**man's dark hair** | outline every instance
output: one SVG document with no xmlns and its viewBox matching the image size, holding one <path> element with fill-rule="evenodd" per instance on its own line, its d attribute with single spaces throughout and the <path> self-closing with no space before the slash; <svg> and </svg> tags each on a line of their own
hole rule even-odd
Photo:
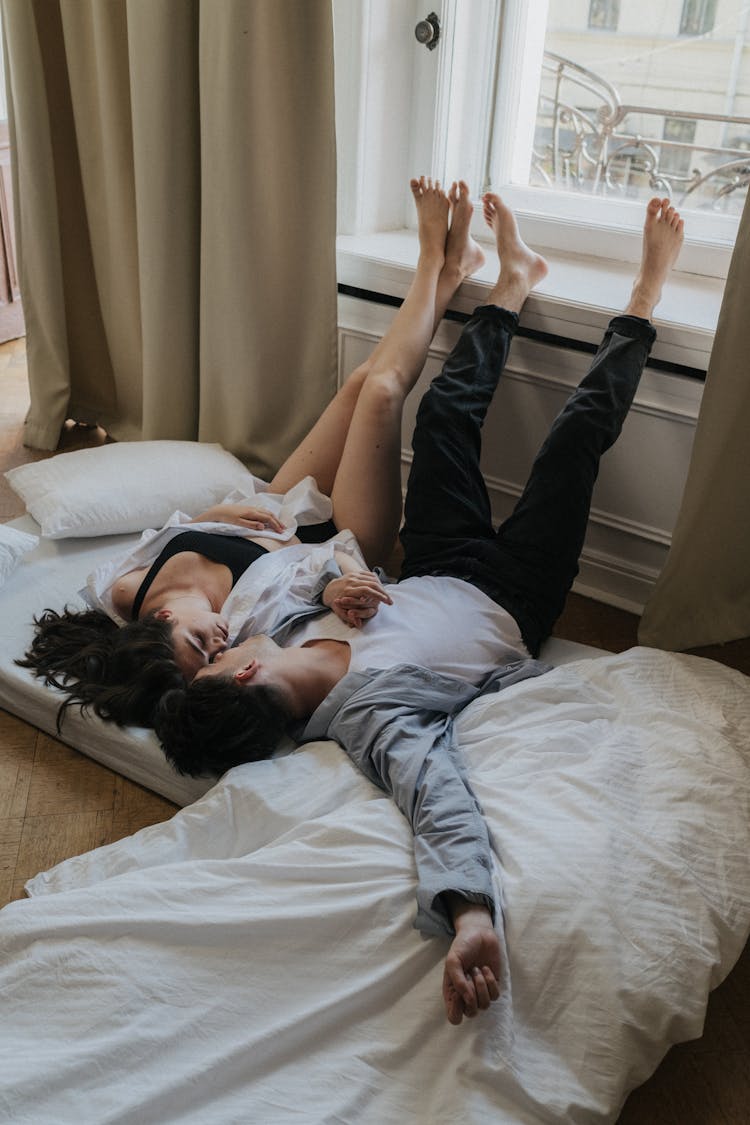
<svg viewBox="0 0 750 1125">
<path fill-rule="evenodd" d="M 100 610 L 75 611 L 65 608 L 61 613 L 47 608 L 35 622 L 35 634 L 26 656 L 15 663 L 30 669 L 47 684 L 65 693 L 67 697 L 58 711 L 57 728 L 59 733 L 67 708 L 77 704 L 83 711 L 91 707 L 100 718 L 122 725 L 153 726 L 155 708 L 163 694 L 184 684 L 184 679 L 174 659 L 170 623 L 151 617 L 119 626 Z"/>
<path fill-rule="evenodd" d="M 262 685 L 238 684 L 231 676 L 212 676 L 193 680 L 189 685 L 169 691 L 161 698 L 156 712 L 154 726 L 168 760 L 181 773 L 196 777 L 217 776 L 236 765 L 271 757 L 293 719 L 278 689 Z"/>
</svg>

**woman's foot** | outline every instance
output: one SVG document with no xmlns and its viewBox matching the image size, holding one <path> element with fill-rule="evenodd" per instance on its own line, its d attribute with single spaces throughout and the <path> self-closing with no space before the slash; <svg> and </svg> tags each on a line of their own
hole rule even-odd
<svg viewBox="0 0 750 1125">
<path fill-rule="evenodd" d="M 442 266 L 445 258 L 445 249 L 448 231 L 449 202 L 445 193 L 441 188 L 439 182 L 423 176 L 418 179 L 411 179 L 410 184 L 417 211 L 420 258 L 432 265 Z"/>
<path fill-rule="evenodd" d="M 483 209 L 485 221 L 495 235 L 498 255 L 500 262 L 500 275 L 497 283 L 490 295 L 488 303 L 495 304 L 518 313 L 530 291 L 543 280 L 549 270 L 545 259 L 531 249 L 521 239 L 515 217 L 509 207 L 495 193 L 486 193 L 483 197 Z"/>
<path fill-rule="evenodd" d="M 684 222 L 677 211 L 670 204 L 668 199 L 652 198 L 647 207 L 643 235 L 643 248 L 640 270 L 633 287 L 631 299 L 625 314 L 651 319 L 655 306 L 660 300 L 664 282 L 676 262 L 684 237 Z"/>
<path fill-rule="evenodd" d="M 445 268 L 453 270 L 458 276 L 459 282 L 481 268 L 485 260 L 484 254 L 477 242 L 471 237 L 470 228 L 474 208 L 470 198 L 469 188 L 465 181 L 461 180 L 453 183 L 448 193 L 448 198 L 451 211 L 451 221 L 445 249 Z"/>
</svg>

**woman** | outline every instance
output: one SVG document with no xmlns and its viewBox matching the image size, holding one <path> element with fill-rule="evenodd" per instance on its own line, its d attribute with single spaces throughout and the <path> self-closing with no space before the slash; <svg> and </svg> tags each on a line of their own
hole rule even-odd
<svg viewBox="0 0 750 1125">
<path fill-rule="evenodd" d="M 468 232 L 473 209 L 466 183 L 453 184 L 448 194 L 427 178 L 410 181 L 418 216 L 420 254 L 412 285 L 388 332 L 367 361 L 355 370 L 310 432 L 271 481 L 262 506 L 247 501 L 223 503 L 196 517 L 186 540 L 184 522 L 168 528 L 91 577 L 88 587 L 94 609 L 80 612 L 46 610 L 36 623 L 36 635 L 22 664 L 67 694 L 58 722 L 70 704 L 91 705 L 100 718 L 151 726 L 154 706 L 164 692 L 190 679 L 233 639 L 227 602 L 238 583 L 250 588 L 256 629 L 262 629 L 264 607 L 273 597 L 273 582 L 260 585 L 249 570 L 275 573 L 311 554 L 299 544 L 324 541 L 314 554 L 326 581 L 321 600 L 354 628 L 390 598 L 366 566 L 385 561 L 394 544 L 401 517 L 400 449 L 402 408 L 421 371 L 435 330 L 460 282 L 483 264 L 483 254 Z M 280 517 L 286 501 L 293 515 L 300 505 L 321 522 L 294 527 Z M 268 556 L 287 551 L 271 564 Z M 241 616 L 248 618 L 247 595 Z"/>
</svg>

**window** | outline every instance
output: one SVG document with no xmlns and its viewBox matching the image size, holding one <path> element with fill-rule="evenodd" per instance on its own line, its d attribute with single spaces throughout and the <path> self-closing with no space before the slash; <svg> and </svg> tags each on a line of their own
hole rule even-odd
<svg viewBox="0 0 750 1125">
<path fill-rule="evenodd" d="M 716 0 L 683 0 L 683 4 L 679 31 L 679 35 L 692 36 L 705 34 L 714 28 L 716 9 Z"/>
<path fill-rule="evenodd" d="M 590 0 L 588 20 L 588 27 L 592 29 L 613 31 L 617 29 L 619 13 L 619 0 Z"/>
<path fill-rule="evenodd" d="M 669 143 L 661 146 L 660 166 L 664 172 L 674 178 L 675 182 L 679 180 L 685 182 L 689 181 L 689 173 L 691 168 L 692 148 L 695 137 L 697 124 L 695 120 L 670 117 L 665 119 L 663 129 L 663 140 Z"/>
<path fill-rule="evenodd" d="M 510 192 L 516 207 L 568 227 L 567 248 L 578 245 L 571 228 L 577 223 L 640 233 L 643 202 L 655 194 L 668 195 L 682 210 L 694 213 L 688 226 L 700 240 L 731 247 L 750 181 L 748 154 L 726 142 L 750 127 L 750 20 L 744 0 L 724 0 L 721 26 L 709 40 L 675 35 L 674 8 L 638 0 L 620 9 L 617 31 L 604 37 L 589 23 L 613 17 L 615 5 L 593 3 L 577 20 L 568 0 L 548 0 L 545 20 L 540 19 L 541 6 L 506 0 L 497 14 L 496 40 L 500 49 L 487 61 L 468 50 L 462 55 L 459 39 L 454 39 L 450 75 L 444 75 L 450 105 L 481 85 L 495 92 L 494 109 L 483 126 L 486 139 L 479 182 Z M 437 135 L 446 156 L 445 179 L 477 158 L 459 143 L 467 123 L 456 118 L 438 124 Z M 710 0 L 690 8 L 691 26 L 713 24 L 716 5 Z M 455 6 L 454 20 L 476 23 L 479 8 L 463 0 Z M 612 253 L 604 237 L 591 252 Z M 485 26 L 489 32 L 490 6 L 485 5 Z"/>
<path fill-rule="evenodd" d="M 428 51 L 414 40 L 414 27 L 425 7 L 414 0 L 334 0 L 337 28 L 337 84 L 348 74 L 353 85 L 337 91 L 342 232 L 356 236 L 408 227 L 414 208 L 405 185 L 414 169 L 426 169 L 445 182 L 465 177 L 478 197 L 485 189 L 501 190 L 523 219 L 527 236 L 543 247 L 625 261 L 639 260 L 644 201 L 655 194 L 668 195 L 689 218 L 689 242 L 679 260 L 684 271 L 724 277 L 750 180 L 750 160 L 745 140 L 750 134 L 750 6 L 745 0 L 683 5 L 692 27 L 721 18 L 710 37 L 678 35 L 679 6 L 635 0 L 626 5 L 596 0 L 574 4 L 561 0 L 434 0 L 441 26 L 438 50 Z M 615 28 L 602 36 L 602 24 L 614 21 Z"/>
</svg>

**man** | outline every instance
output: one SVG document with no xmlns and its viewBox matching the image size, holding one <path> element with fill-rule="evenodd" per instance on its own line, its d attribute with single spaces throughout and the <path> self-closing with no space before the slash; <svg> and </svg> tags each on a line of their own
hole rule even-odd
<svg viewBox="0 0 750 1125">
<path fill-rule="evenodd" d="M 478 308 L 420 405 L 413 442 L 414 458 L 406 495 L 401 579 L 384 594 L 354 591 L 336 578 L 323 590 L 322 601 L 337 613 L 309 615 L 299 624 L 285 619 L 271 636 L 252 636 L 221 654 L 186 689 L 165 696 L 155 728 L 176 768 L 219 772 L 236 763 L 269 755 L 291 723 L 302 723 L 301 741 L 328 737 L 337 740 L 364 773 L 392 795 L 413 826 L 418 880 L 416 925 L 422 932 L 455 935 L 446 960 L 443 993 L 448 1019 L 455 1024 L 485 1008 L 499 995 L 500 960 L 489 836 L 452 737 L 453 716 L 479 694 L 547 670 L 534 659 L 552 628 L 575 576 L 600 457 L 618 437 L 656 333 L 649 320 L 683 240 L 683 222 L 667 200 L 652 199 L 647 208 L 641 266 L 625 314 L 612 320 L 589 372 L 563 409 L 534 463 L 527 486 L 514 511 L 496 533 L 491 526 L 489 498 L 479 466 L 481 429 L 527 295 L 547 273 L 547 264 L 521 241 L 514 216 L 496 194 L 484 197 L 485 218 L 495 234 L 502 269 L 487 304 Z"/>
</svg>

